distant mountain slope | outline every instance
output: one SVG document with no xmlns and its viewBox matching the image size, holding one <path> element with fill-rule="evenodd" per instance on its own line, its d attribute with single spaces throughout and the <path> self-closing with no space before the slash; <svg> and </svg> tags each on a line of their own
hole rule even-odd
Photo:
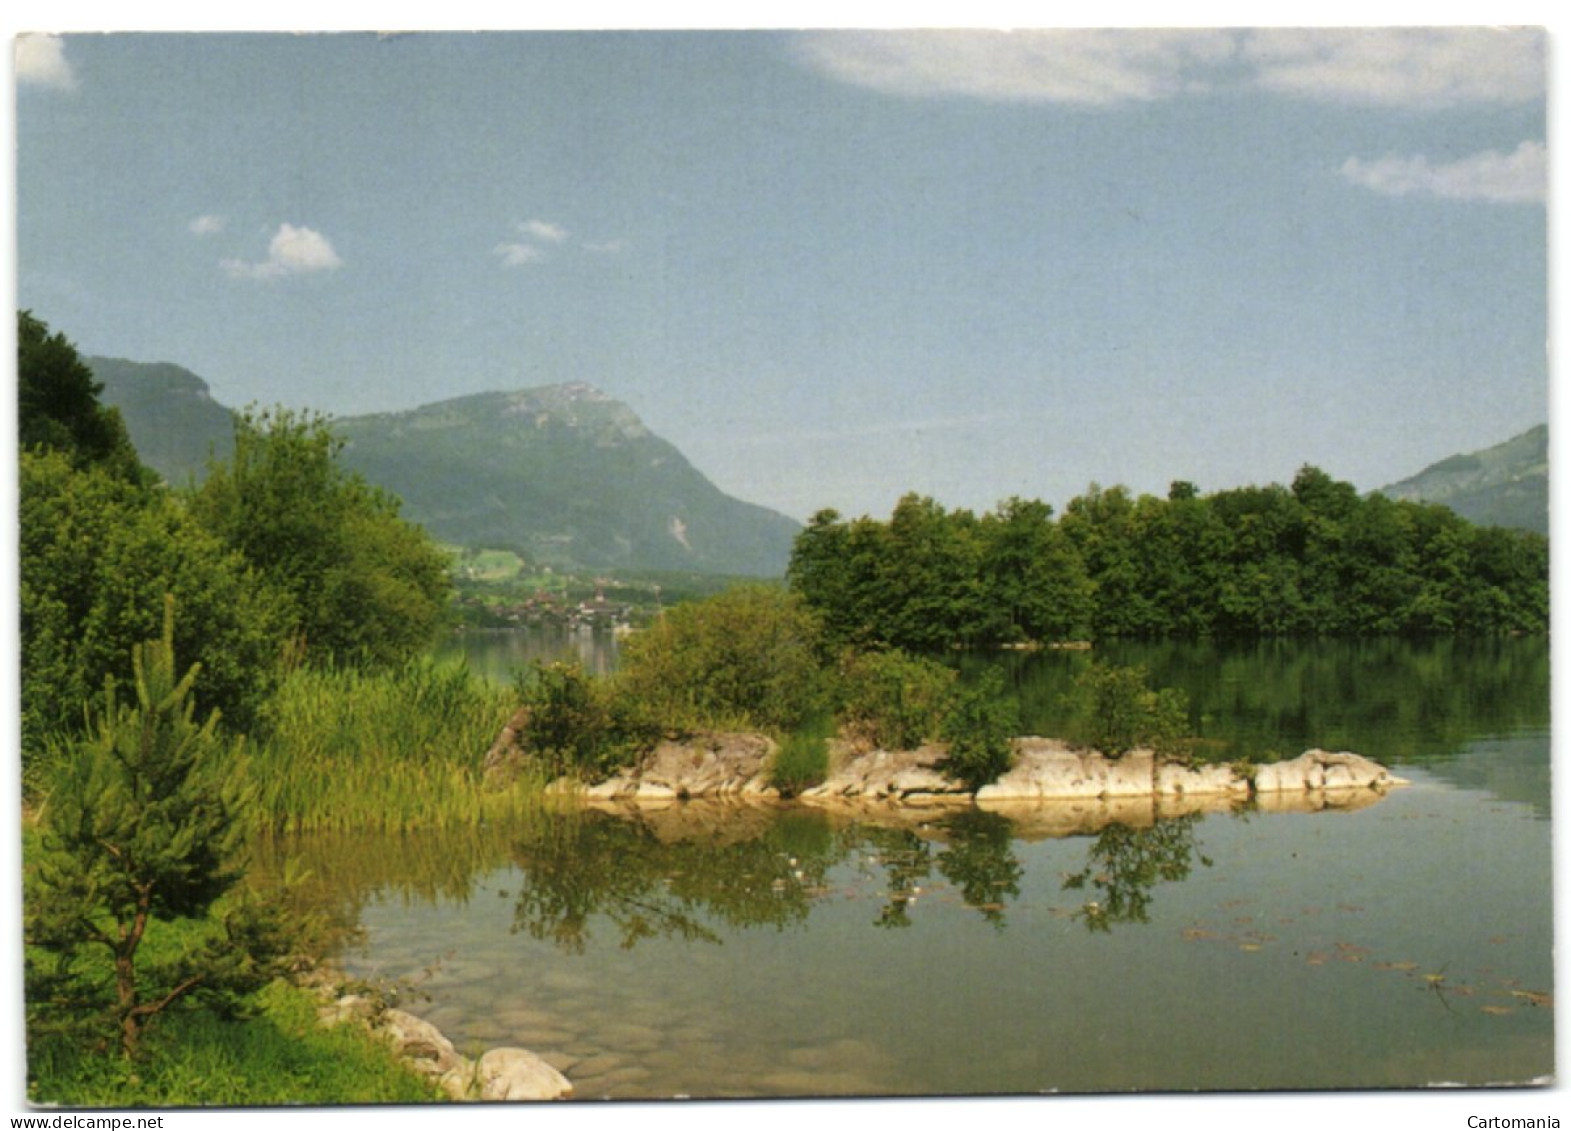
<svg viewBox="0 0 1571 1131">
<path fill-rule="evenodd" d="M 1396 500 L 1406 499 L 1444 504 L 1474 523 L 1527 529 L 1547 534 L 1549 521 L 1548 447 L 1548 425 L 1540 425 L 1501 444 L 1477 452 L 1451 456 L 1402 481 L 1379 489 L 1379 493 Z"/>
<path fill-rule="evenodd" d="M 211 398 L 208 383 L 190 371 L 170 363 L 144 363 L 115 358 L 89 357 L 84 360 L 103 386 L 102 402 L 119 408 L 142 461 L 172 483 L 179 484 L 202 477 L 210 452 L 218 459 L 227 459 L 233 450 L 232 411 Z"/>
<path fill-rule="evenodd" d="M 675 447 L 650 432 L 627 406 L 586 384 L 567 384 L 510 392 L 472 395 L 403 412 L 340 419 L 335 424 L 347 442 L 345 463 L 405 500 L 405 513 L 441 539 L 462 544 L 515 547 L 538 560 L 568 562 L 599 568 L 671 569 L 772 576 L 783 574 L 799 524 L 781 514 L 728 497 L 697 471 Z"/>
<path fill-rule="evenodd" d="M 720 491 L 673 446 L 649 431 L 631 409 L 588 384 L 573 384 L 468 396 L 404 412 L 337 418 L 333 428 L 345 441 L 344 464 L 403 500 L 403 514 L 441 540 L 467 546 L 516 548 L 539 562 L 596 569 L 672 570 L 764 576 L 783 575 L 799 524 L 784 515 L 734 499 Z M 142 460 L 174 484 L 201 477 L 210 449 L 222 460 L 232 451 L 231 410 L 214 401 L 204 380 L 179 366 L 94 357 L 86 360 L 104 386 L 103 402 L 119 407 Z"/>
</svg>

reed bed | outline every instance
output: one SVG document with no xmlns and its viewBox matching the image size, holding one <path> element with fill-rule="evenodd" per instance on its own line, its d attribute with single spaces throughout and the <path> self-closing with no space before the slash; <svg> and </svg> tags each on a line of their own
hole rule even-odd
<svg viewBox="0 0 1571 1131">
<path fill-rule="evenodd" d="M 540 806 L 544 781 L 525 777 L 504 789 L 487 789 L 482 780 L 484 755 L 515 707 L 510 691 L 474 675 L 464 665 L 421 659 L 398 668 L 376 671 L 300 668 L 289 674 L 263 712 L 261 734 L 250 750 L 250 774 L 257 788 L 255 819 L 258 831 L 280 833 L 359 830 L 393 832 L 503 820 L 532 813 Z"/>
</svg>

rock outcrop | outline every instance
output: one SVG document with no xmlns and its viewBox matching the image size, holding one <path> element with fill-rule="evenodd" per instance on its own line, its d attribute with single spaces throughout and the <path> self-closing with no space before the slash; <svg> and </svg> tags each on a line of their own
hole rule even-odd
<svg viewBox="0 0 1571 1131">
<path fill-rule="evenodd" d="M 949 800 L 968 800 L 970 796 L 964 785 L 947 777 L 940 767 L 948 751 L 942 746 L 930 745 L 907 751 L 889 751 L 878 749 L 857 753 L 842 743 L 831 747 L 831 765 L 840 765 L 824 782 L 803 792 L 802 799 L 806 801 L 845 798 L 900 801 L 910 804 Z"/>
<path fill-rule="evenodd" d="M 1367 789 L 1382 790 L 1405 782 L 1392 776 L 1386 768 L 1362 756 L 1348 752 L 1332 753 L 1317 749 L 1309 751 L 1290 761 L 1282 761 L 1257 767 L 1253 779 L 1253 790 L 1258 794 Z"/>
<path fill-rule="evenodd" d="M 526 761 L 527 755 L 523 740 L 531 717 L 528 707 L 520 707 L 500 732 L 485 756 L 483 763 L 483 780 L 487 786 L 495 788 L 510 784 Z"/>
<path fill-rule="evenodd" d="M 581 788 L 570 782 L 557 783 L 557 791 L 576 791 L 585 799 L 597 801 L 674 801 L 697 797 L 778 796 L 778 791 L 770 783 L 770 772 L 777 747 L 773 741 L 763 735 L 729 732 L 705 732 L 682 740 L 668 739 L 661 742 L 638 765 L 621 771 L 604 782 Z"/>
<path fill-rule="evenodd" d="M 932 744 L 905 751 L 859 749 L 842 740 L 830 741 L 830 776 L 798 796 L 803 803 L 876 802 L 914 806 L 1039 801 L 1112 803 L 1123 800 L 1155 799 L 1166 810 L 1182 812 L 1197 799 L 1211 799 L 1228 806 L 1254 799 L 1264 807 L 1287 809 L 1351 808 L 1353 794 L 1383 795 L 1389 788 L 1406 784 L 1378 763 L 1349 752 L 1309 751 L 1295 759 L 1253 767 L 1226 763 L 1190 765 L 1160 759 L 1150 750 L 1136 749 L 1114 758 L 1052 738 L 1017 737 L 1011 769 L 974 793 L 944 773 L 945 746 Z M 777 744 L 763 735 L 731 732 L 709 732 L 663 740 L 638 763 L 593 786 L 563 778 L 550 789 L 593 804 L 668 804 L 697 798 L 778 800 L 781 794 L 769 781 Z M 528 713 L 522 709 L 502 731 L 485 760 L 487 780 L 506 779 L 522 764 Z"/>
</svg>

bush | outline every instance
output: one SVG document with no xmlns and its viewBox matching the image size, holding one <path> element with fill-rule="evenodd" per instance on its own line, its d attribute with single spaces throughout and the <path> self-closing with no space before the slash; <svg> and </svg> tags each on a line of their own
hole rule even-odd
<svg viewBox="0 0 1571 1131">
<path fill-rule="evenodd" d="M 514 688 L 519 702 L 530 714 L 524 742 L 529 752 L 541 763 L 549 777 L 571 775 L 596 780 L 610 775 L 620 766 L 631 761 L 636 751 L 654 737 L 654 728 L 637 717 L 632 704 L 616 696 L 608 683 L 588 677 L 577 663 L 535 662 L 528 670 L 519 674 Z"/>
<path fill-rule="evenodd" d="M 1113 759 L 1137 747 L 1149 747 L 1159 756 L 1174 759 L 1188 758 L 1190 744 L 1186 736 L 1188 721 L 1187 697 L 1178 689 L 1151 689 L 1143 666 L 1126 667 L 1094 663 L 1075 682 L 1074 699 L 1075 739 Z"/>
<path fill-rule="evenodd" d="M 894 750 L 913 749 L 939 736 L 945 718 L 952 706 L 956 672 L 932 659 L 911 656 L 898 650 L 847 654 L 841 663 L 836 691 L 840 701 L 837 716 L 847 739 L 867 747 Z"/>
<path fill-rule="evenodd" d="M 994 669 L 989 671 L 973 686 L 961 689 L 942 725 L 941 734 L 950 747 L 943 766 L 945 773 L 974 791 L 994 781 L 1009 769 L 1013 754 L 1013 738 L 1018 728 L 1018 706 L 1006 691 L 1001 673 Z"/>
<path fill-rule="evenodd" d="M 712 598 L 674 608 L 647 629 L 633 635 L 622 646 L 621 667 L 614 681 L 618 697 L 625 697 L 630 710 L 672 729 L 759 729 L 788 734 L 821 710 L 824 697 L 824 674 L 819 660 L 821 632 L 818 620 L 796 596 L 776 587 L 750 585 L 734 588 Z"/>
</svg>

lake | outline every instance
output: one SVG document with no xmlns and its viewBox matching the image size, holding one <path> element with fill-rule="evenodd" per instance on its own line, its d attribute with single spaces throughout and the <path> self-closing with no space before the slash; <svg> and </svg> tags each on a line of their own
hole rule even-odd
<svg viewBox="0 0 1571 1131">
<path fill-rule="evenodd" d="M 1155 682 L 1187 691 L 1195 729 L 1217 756 L 1350 748 L 1390 765 L 1412 784 L 1353 811 L 1197 811 L 1159 820 L 1147 805 L 1069 816 L 1063 807 L 820 810 L 798 805 L 691 804 L 637 812 L 551 811 L 514 827 L 386 838 L 308 837 L 289 846 L 320 878 L 322 904 L 358 933 L 340 955 L 351 974 L 405 985 L 406 1007 L 437 1024 L 464 1053 L 504 1044 L 532 1048 L 563 1068 L 581 1097 L 899 1095 L 1390 1087 L 1533 1082 L 1554 1073 L 1548 643 L 1506 640 L 1472 643 L 1170 644 L 1099 649 L 1100 658 L 1146 665 Z M 1043 652 L 993 659 L 1008 669 L 1033 730 L 1050 733 L 1062 692 L 1087 656 Z"/>
</svg>

